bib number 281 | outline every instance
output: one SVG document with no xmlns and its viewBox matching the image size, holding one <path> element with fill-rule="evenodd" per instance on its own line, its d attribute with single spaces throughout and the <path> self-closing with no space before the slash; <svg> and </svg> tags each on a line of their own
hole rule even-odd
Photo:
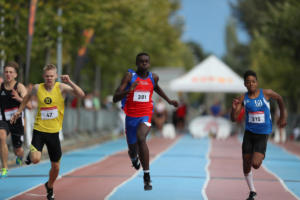
<svg viewBox="0 0 300 200">
<path fill-rule="evenodd" d="M 150 92 L 139 91 L 135 91 L 134 94 L 133 101 L 142 102 L 149 102 L 149 100 Z"/>
</svg>

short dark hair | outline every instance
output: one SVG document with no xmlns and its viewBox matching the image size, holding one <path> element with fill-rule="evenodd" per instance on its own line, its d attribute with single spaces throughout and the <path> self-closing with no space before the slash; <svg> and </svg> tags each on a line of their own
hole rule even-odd
<svg viewBox="0 0 300 200">
<path fill-rule="evenodd" d="M 19 64 L 17 62 L 13 61 L 9 61 L 4 67 L 4 68 L 9 67 L 10 67 L 14 68 L 17 74 L 18 74 L 19 66 Z"/>
<path fill-rule="evenodd" d="M 244 74 L 244 80 L 245 82 L 248 76 L 254 76 L 257 80 L 257 76 L 256 73 L 252 70 L 247 70 Z"/>
<path fill-rule="evenodd" d="M 149 54 L 145 52 L 140 52 L 142 53 L 137 54 L 136 58 L 136 62 L 137 62 L 140 56 L 148 56 L 150 58 Z"/>
</svg>

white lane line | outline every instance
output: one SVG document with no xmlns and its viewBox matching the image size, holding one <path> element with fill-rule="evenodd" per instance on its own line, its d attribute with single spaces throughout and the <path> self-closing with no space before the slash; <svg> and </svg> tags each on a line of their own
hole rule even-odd
<svg viewBox="0 0 300 200">
<path fill-rule="evenodd" d="M 117 192 L 117 190 L 127 183 L 133 179 L 138 175 L 141 170 L 140 168 L 140 170 L 134 173 L 131 177 L 120 184 L 113 189 L 104 199 L 105 200 L 109 200 L 109 199 L 113 194 Z M 154 158 L 152 160 L 150 163 L 150 165 L 156 160 L 163 154 L 169 150 L 174 146 L 180 141 L 181 138 L 182 140 L 182 136 L 178 137 L 180 138 L 177 138 L 175 142 L 166 149 L 160 153 Z"/>
<path fill-rule="evenodd" d="M 209 139 L 209 143 L 208 146 L 209 144 L 208 150 L 206 156 L 206 158 L 208 161 L 205 167 L 206 175 L 206 179 L 204 185 L 202 189 L 202 192 L 201 192 L 204 199 L 204 200 L 208 200 L 207 194 L 206 193 L 206 189 L 208 184 L 210 180 L 210 176 L 209 167 L 211 161 L 210 159 L 210 155 L 212 147 L 212 140 L 208 138 Z"/>
</svg>

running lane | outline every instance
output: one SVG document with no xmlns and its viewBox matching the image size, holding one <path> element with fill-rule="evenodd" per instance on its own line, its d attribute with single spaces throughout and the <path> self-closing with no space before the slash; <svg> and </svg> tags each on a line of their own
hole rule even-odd
<svg viewBox="0 0 300 200">
<path fill-rule="evenodd" d="M 113 189 L 128 179 L 137 172 L 131 167 L 131 163 L 127 154 L 127 147 L 126 142 L 121 142 L 123 149 L 126 148 L 126 150 L 112 154 L 112 150 L 105 151 L 105 149 L 100 147 L 88 153 L 85 153 L 81 151 L 68 155 L 64 155 L 63 158 L 69 162 L 62 164 L 62 167 L 68 167 L 66 165 L 72 166 L 76 160 L 80 160 L 86 157 L 93 157 L 102 155 L 106 156 L 97 162 L 87 162 L 84 167 L 82 167 L 76 170 L 69 170 L 67 174 L 65 170 L 65 172 L 61 179 L 58 179 L 55 184 L 54 189 L 55 195 L 57 199 L 88 200 L 104 199 Z M 158 154 L 166 149 L 178 139 L 171 139 L 153 138 L 148 141 L 148 143 L 151 155 L 151 158 L 155 158 Z M 42 184 L 34 189 L 26 192 L 12 199 L 25 200 L 36 200 L 45 198 L 45 189 Z M 113 149 L 119 149 L 119 145 L 109 145 Z M 45 176 L 43 183 L 47 180 L 47 176 Z M 142 186 L 141 183 L 138 185 Z M 125 139 L 121 140 L 125 141 Z"/>
<path fill-rule="evenodd" d="M 141 172 L 114 190 L 106 199 L 113 200 L 125 199 L 136 200 L 154 200 L 158 199 L 187 200 L 197 200 L 206 199 L 203 188 L 204 188 L 208 177 L 208 175 L 205 169 L 208 164 L 208 155 L 210 143 L 210 139 L 194 139 L 190 136 L 183 136 L 177 143 L 151 163 L 150 172 L 152 180 L 153 190 L 149 191 L 144 191 L 143 186 L 143 173 Z"/>
<path fill-rule="evenodd" d="M 50 168 L 50 164 L 49 160 L 36 165 L 32 165 L 11 169 L 9 171 L 8 177 L 4 179 L 0 179 L 0 200 L 5 199 L 16 195 L 25 191 L 36 187 L 41 184 L 45 183 L 48 179 L 48 172 Z M 75 151 L 64 154 L 61 161 L 60 175 L 68 173 L 74 170 L 85 166 L 86 165 L 101 161 L 107 157 L 107 156 L 128 148 L 124 139 L 120 139 L 118 140 L 108 142 L 88 148 Z M 34 197 L 40 195 L 31 194 L 33 195 L 31 199 Z"/>
<path fill-rule="evenodd" d="M 209 168 L 210 174 L 210 180 L 208 184 L 206 192 L 209 200 L 229 199 L 234 200 L 246 199 L 249 193 L 247 185 L 244 179 L 242 168 L 241 147 L 241 143 L 237 137 L 232 137 L 225 140 L 212 140 L 212 150 L 210 154 L 210 158 L 211 160 Z M 298 198 L 294 196 L 284 188 L 279 179 L 263 167 L 254 171 L 254 183 L 258 194 L 257 198 L 267 200 L 293 200 Z M 272 170 L 280 163 L 283 171 L 288 171 L 294 168 L 290 168 L 290 163 L 288 163 L 282 158 L 288 154 L 277 155 L 280 150 L 274 150 L 272 145 L 268 143 L 265 162 L 266 167 Z M 292 174 L 299 174 L 299 166 L 298 168 L 298 173 L 293 170 Z M 295 160 L 288 158 L 291 162 L 295 162 Z M 295 186 L 299 183 L 294 182 Z M 275 164 L 274 168 L 270 167 Z"/>
</svg>

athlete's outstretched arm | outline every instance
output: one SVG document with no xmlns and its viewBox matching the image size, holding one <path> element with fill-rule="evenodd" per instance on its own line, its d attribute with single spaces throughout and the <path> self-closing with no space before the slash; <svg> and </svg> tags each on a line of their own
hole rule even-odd
<svg viewBox="0 0 300 200">
<path fill-rule="evenodd" d="M 19 107 L 17 112 L 13 115 L 10 121 L 11 124 L 15 123 L 18 118 L 20 117 L 22 112 L 31 98 L 33 96 L 37 94 L 37 90 L 39 86 L 38 84 L 35 84 L 32 89 L 32 90 L 27 93 L 23 99 Z"/>
<path fill-rule="evenodd" d="M 231 114 L 230 117 L 231 115 L 231 119 L 233 122 L 236 121 L 238 116 L 242 109 L 243 105 L 244 95 L 241 96 L 237 98 L 233 99 L 232 104 Z"/>
<path fill-rule="evenodd" d="M 164 99 L 171 105 L 175 106 L 176 107 L 178 106 L 178 102 L 175 100 L 170 100 L 163 90 L 160 87 L 158 83 L 159 79 L 158 75 L 157 75 L 153 73 L 154 83 L 155 81 L 154 91 L 158 94 Z"/>
<path fill-rule="evenodd" d="M 131 80 L 132 76 L 130 72 L 127 72 L 122 79 L 122 80 L 119 86 L 116 90 L 113 96 L 113 102 L 115 103 L 121 100 L 131 91 L 133 91 L 138 84 L 138 82 L 134 82 L 129 89 L 126 90 L 126 88 L 128 84 Z"/>
<path fill-rule="evenodd" d="M 264 95 L 267 99 L 267 100 L 271 99 L 275 99 L 277 101 L 280 111 L 280 116 L 277 122 L 277 123 L 280 128 L 285 127 L 287 123 L 286 120 L 286 111 L 283 99 L 279 94 L 270 89 L 264 89 L 263 91 Z"/>
<path fill-rule="evenodd" d="M 85 94 L 81 88 L 70 79 L 69 75 L 61 75 L 61 79 L 63 83 L 63 84 L 60 84 L 62 93 L 64 94 L 65 93 L 71 93 L 76 96 L 80 98 L 82 98 L 86 95 Z M 64 84 L 65 82 L 67 84 Z"/>
</svg>

